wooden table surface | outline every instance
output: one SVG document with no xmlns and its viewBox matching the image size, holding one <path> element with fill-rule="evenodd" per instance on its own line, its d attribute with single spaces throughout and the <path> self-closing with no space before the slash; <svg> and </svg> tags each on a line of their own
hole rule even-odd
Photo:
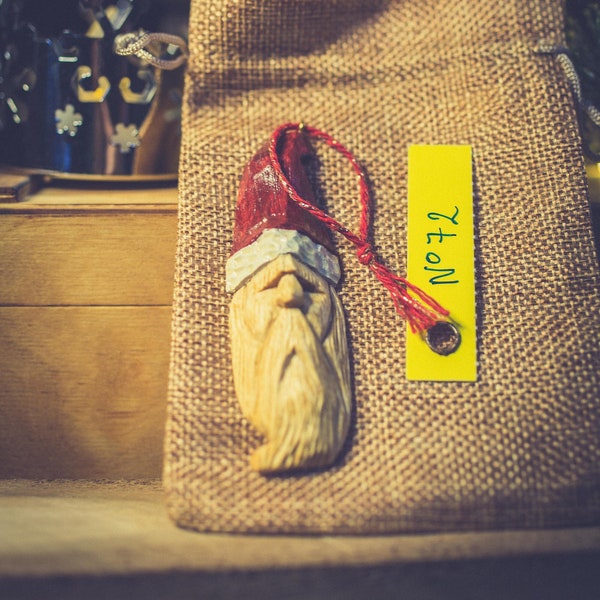
<svg viewBox="0 0 600 600">
<path fill-rule="evenodd" d="M 179 600 L 187 598 L 397 598 L 506 600 L 516 598 L 594 600 L 600 598 L 600 528 L 541 531 L 466 532 L 437 535 L 341 536 L 260 536 L 205 534 L 177 529 L 168 518 L 159 481 L 109 482 L 5 480 L 0 483 L 0 598 L 129 598 L 171 598 Z"/>
</svg>

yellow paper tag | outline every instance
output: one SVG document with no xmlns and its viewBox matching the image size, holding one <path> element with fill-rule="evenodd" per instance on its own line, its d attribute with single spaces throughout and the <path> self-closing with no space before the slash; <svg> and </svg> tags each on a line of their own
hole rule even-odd
<svg viewBox="0 0 600 600">
<path fill-rule="evenodd" d="M 460 343 L 455 351 L 445 356 L 432 350 L 426 342 L 424 335 L 407 332 L 407 378 L 411 380 L 452 381 L 475 381 L 477 377 L 475 286 L 472 166 L 472 151 L 470 146 L 410 146 L 408 166 L 408 280 L 433 297 L 437 302 L 450 311 L 450 320 L 460 335 Z"/>
</svg>

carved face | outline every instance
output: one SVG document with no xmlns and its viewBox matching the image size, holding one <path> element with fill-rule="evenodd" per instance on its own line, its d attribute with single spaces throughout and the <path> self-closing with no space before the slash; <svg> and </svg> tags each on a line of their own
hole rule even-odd
<svg viewBox="0 0 600 600">
<path fill-rule="evenodd" d="M 278 257 L 257 272 L 235 297 L 234 303 L 244 303 L 244 321 L 249 330 L 256 339 L 262 339 L 275 318 L 284 310 L 299 310 L 307 319 L 316 335 L 322 341 L 331 321 L 331 304 L 330 287 L 326 280 L 289 253 Z"/>
<path fill-rule="evenodd" d="M 230 316 L 233 372 L 237 397 L 244 415 L 269 441 L 258 449 L 251 458 L 253 468 L 265 472 L 329 464 L 335 459 L 344 441 L 348 428 L 351 403 L 347 347 L 344 318 L 340 302 L 335 292 L 325 279 L 291 255 L 282 255 L 258 271 L 248 283 L 233 295 Z"/>
</svg>

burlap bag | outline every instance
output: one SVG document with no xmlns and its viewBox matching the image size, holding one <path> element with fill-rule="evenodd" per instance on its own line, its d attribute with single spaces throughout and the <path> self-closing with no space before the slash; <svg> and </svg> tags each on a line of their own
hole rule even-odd
<svg viewBox="0 0 600 600">
<path fill-rule="evenodd" d="M 584 173 L 572 96 L 554 57 L 536 52 L 540 42 L 562 43 L 562 5 L 555 0 L 409 0 L 364 2 L 360 0 L 193 0 L 190 27 L 190 60 L 185 93 L 180 188 L 180 215 L 165 476 L 170 514 L 179 525 L 201 530 L 251 532 L 404 532 L 597 524 L 600 514 L 600 308 L 597 265 L 590 228 Z M 477 383 L 407 382 L 405 375 L 405 327 L 379 283 L 357 260 L 347 242 L 337 239 L 345 275 L 340 290 L 347 317 L 352 356 L 355 415 L 346 449 L 334 467 L 310 474 L 264 477 L 248 469 L 248 456 L 262 441 L 240 414 L 233 389 L 228 334 L 229 298 L 224 289 L 225 264 L 230 248 L 237 187 L 244 165 L 281 122 L 301 120 L 332 133 L 353 151 L 368 173 L 375 200 L 373 236 L 379 257 L 399 274 L 406 273 L 407 148 L 408 144 L 471 144 L 474 151 L 479 374 Z M 359 215 L 356 181 L 346 162 L 326 147 L 318 146 L 327 209 L 344 223 L 355 226 Z"/>
</svg>

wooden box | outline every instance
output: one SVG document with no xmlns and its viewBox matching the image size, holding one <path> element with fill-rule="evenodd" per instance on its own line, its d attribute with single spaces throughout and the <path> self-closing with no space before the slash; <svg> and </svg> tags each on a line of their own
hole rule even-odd
<svg viewBox="0 0 600 600">
<path fill-rule="evenodd" d="M 160 478 L 170 339 L 170 318 L 176 238 L 176 185 L 139 188 L 50 184 L 23 202 L 0 204 L 0 478 Z"/>
</svg>

